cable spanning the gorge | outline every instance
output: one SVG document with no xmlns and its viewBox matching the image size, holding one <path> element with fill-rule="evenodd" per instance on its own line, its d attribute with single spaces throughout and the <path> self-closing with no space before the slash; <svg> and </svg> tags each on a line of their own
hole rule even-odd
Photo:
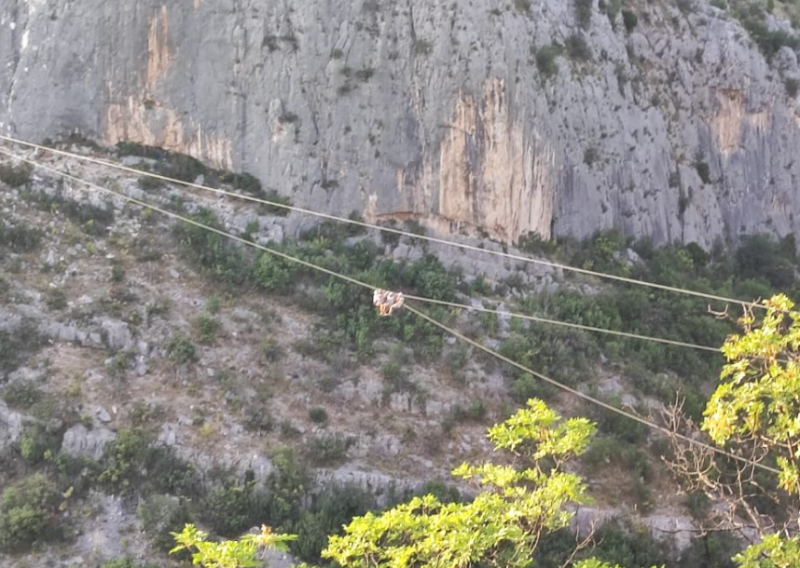
<svg viewBox="0 0 800 568">
<path fill-rule="evenodd" d="M 778 469 L 756 462 L 671 430 L 663 426 L 605 402 L 561 383 L 529 368 L 467 337 L 455 330 L 407 304 L 406 309 L 441 329 L 445 332 L 502 361 L 555 387 L 590 403 L 640 423 L 650 428 L 702 449 L 754 467 L 777 474 L 782 473 Z M 281 258 L 370 290 L 374 289 L 373 285 L 290 255 L 250 241 L 141 200 L 66 173 L 36 161 L 16 155 L 1 148 L 0 153 L 13 159 L 18 160 L 107 194 L 162 214 L 172 218 L 255 248 Z M 406 298 L 424 302 L 426 298 Z"/>
<path fill-rule="evenodd" d="M 664 344 L 678 347 L 689 348 L 708 352 L 721 353 L 720 347 L 703 345 L 677 340 L 657 337 L 581 324 L 510 311 L 493 309 L 485 307 L 416 296 L 412 295 L 406 295 L 407 299 L 415 300 L 420 302 L 444 306 L 460 310 L 494 314 L 500 316 L 567 328 L 595 333 Z M 242 242 L 251 243 L 235 237 L 224 231 L 219 233 Z M 39 167 L 47 167 L 31 159 L 29 163 L 37 163 Z M 11 155 L 18 159 L 26 159 L 1 151 L 7 155 Z M 81 183 L 88 183 L 84 179 Z"/>
<path fill-rule="evenodd" d="M 476 246 L 436 237 L 421 235 L 391 227 L 377 225 L 360 220 L 347 218 L 248 195 L 241 194 L 169 177 L 96 158 L 41 145 L 0 134 L 0 140 L 54 154 L 156 179 L 166 182 L 211 192 L 221 196 L 245 200 L 305 215 L 309 215 L 332 221 L 344 223 L 430 242 L 496 256 L 525 263 L 529 263 L 614 281 L 703 298 L 709 300 L 724 302 L 730 304 L 739 304 L 749 308 L 765 308 L 758 303 L 692 290 L 586 269 L 501 251 L 488 250 Z"/>
</svg>

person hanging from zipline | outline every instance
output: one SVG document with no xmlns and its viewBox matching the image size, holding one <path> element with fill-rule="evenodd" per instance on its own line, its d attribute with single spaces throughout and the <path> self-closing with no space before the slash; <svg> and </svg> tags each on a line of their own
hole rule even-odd
<svg viewBox="0 0 800 568">
<path fill-rule="evenodd" d="M 380 289 L 376 289 L 373 294 L 373 304 L 379 308 L 379 315 L 385 317 L 390 316 L 397 309 L 401 308 L 404 303 L 404 295 L 400 292 L 396 292 Z"/>
</svg>

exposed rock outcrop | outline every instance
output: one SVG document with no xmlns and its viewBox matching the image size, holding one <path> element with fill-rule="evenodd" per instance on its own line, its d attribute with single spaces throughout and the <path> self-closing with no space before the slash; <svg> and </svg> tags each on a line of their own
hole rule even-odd
<svg viewBox="0 0 800 568">
<path fill-rule="evenodd" d="M 71 456 L 76 457 L 84 457 L 98 460 L 102 457 L 105 446 L 108 442 L 113 441 L 116 437 L 115 433 L 105 428 L 97 426 L 90 429 L 86 428 L 83 424 L 76 424 L 65 432 L 62 444 L 62 450 Z"/>
<path fill-rule="evenodd" d="M 4 401 L 0 398 L 0 450 L 2 450 L 19 440 L 23 429 L 23 422 L 22 415 L 10 409 Z"/>
</svg>

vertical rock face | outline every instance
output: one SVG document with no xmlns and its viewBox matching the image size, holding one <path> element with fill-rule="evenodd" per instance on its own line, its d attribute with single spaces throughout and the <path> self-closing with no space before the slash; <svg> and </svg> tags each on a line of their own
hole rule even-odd
<svg viewBox="0 0 800 568">
<path fill-rule="evenodd" d="M 784 47 L 769 65 L 730 15 L 699 1 L 687 15 L 668 2 L 638 4 L 639 25 L 630 33 L 595 7 L 588 31 L 577 26 L 573 2 L 552 0 L 495 7 L 473 1 L 367 0 L 360 1 L 148 0 L 122 4 L 97 0 L 4 0 L 0 10 L 0 130 L 35 142 L 76 129 L 112 143 L 125 139 L 165 147 L 190 154 L 224 168 L 248 170 L 299 204 L 342 214 L 358 209 L 370 220 L 415 219 L 441 231 L 483 234 L 511 243 L 524 234 L 588 236 L 595 230 L 615 226 L 634 236 L 649 236 L 657 242 L 696 241 L 705 246 L 747 232 L 799 233 L 800 197 L 794 189 L 800 170 L 800 111 L 783 82 L 799 77 L 796 52 Z M 557 56 L 558 74 L 543 76 L 535 56 L 545 44 L 566 44 L 574 34 L 585 39 L 592 58 Z"/>
<path fill-rule="evenodd" d="M 555 184 L 555 151 L 542 141 L 535 124 L 513 116 L 507 107 L 505 83 L 496 78 L 485 87 L 480 100 L 476 102 L 471 96 L 460 93 L 455 103 L 454 120 L 445 126 L 446 131 L 440 143 L 438 188 L 439 194 L 438 215 L 456 226 L 479 227 L 499 239 L 514 242 L 522 235 L 530 231 L 549 236 L 554 193 L 551 189 Z"/>
</svg>

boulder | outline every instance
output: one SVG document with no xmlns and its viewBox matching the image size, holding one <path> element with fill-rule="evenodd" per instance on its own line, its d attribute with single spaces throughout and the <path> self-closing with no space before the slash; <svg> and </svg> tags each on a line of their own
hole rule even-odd
<svg viewBox="0 0 800 568">
<path fill-rule="evenodd" d="M 115 433 L 101 426 L 95 426 L 90 429 L 82 424 L 77 424 L 66 431 L 62 443 L 62 451 L 74 457 L 84 457 L 96 460 L 101 458 L 106 444 L 116 438 Z"/>
</svg>

